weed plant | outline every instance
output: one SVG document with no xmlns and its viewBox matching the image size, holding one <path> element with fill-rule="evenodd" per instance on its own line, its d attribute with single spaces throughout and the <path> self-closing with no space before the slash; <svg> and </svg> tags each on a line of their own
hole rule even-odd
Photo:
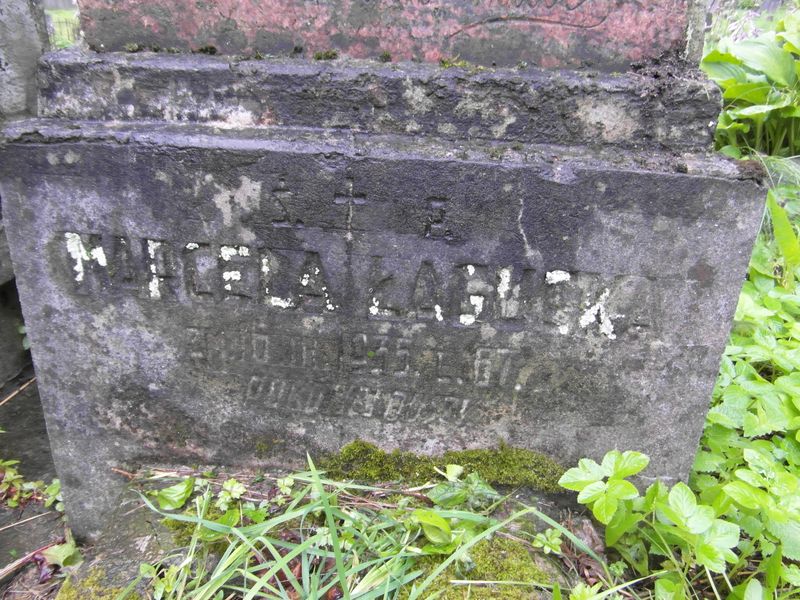
<svg viewBox="0 0 800 600">
<path fill-rule="evenodd" d="M 192 473 L 159 472 L 156 480 L 177 477 L 179 482 L 143 496 L 144 503 L 174 529 L 188 530 L 184 548 L 157 564 L 141 564 L 140 575 L 118 598 L 130 598 L 142 582 L 155 600 L 290 599 L 419 599 L 433 596 L 457 599 L 471 594 L 470 587 L 490 590 L 489 596 L 476 591 L 474 598 L 527 598 L 534 589 L 554 590 L 548 574 L 536 568 L 528 549 L 547 548 L 548 553 L 561 554 L 562 535 L 580 552 L 601 560 L 582 540 L 535 508 L 510 502 L 474 473 L 465 474 L 463 467 L 451 465 L 439 473 L 441 481 L 408 489 L 370 486 L 332 480 L 320 473 L 309 458 L 309 471 L 280 478 L 260 478 L 244 483 L 236 479 Z M 527 579 L 520 581 L 474 580 L 474 576 L 497 572 L 477 569 L 473 559 L 481 544 L 497 536 L 503 539 L 496 552 L 484 546 L 482 555 L 490 555 L 496 564 L 500 547 L 515 554 L 513 564 Z M 552 527 L 541 533 L 517 531 L 513 535 L 511 525 L 531 516 L 540 518 Z M 452 584 L 450 577 L 457 577 L 461 583 Z"/>
</svg>

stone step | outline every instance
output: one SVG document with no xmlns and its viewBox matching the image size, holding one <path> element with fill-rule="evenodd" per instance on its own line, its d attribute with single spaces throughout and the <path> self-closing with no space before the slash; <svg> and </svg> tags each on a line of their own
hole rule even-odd
<svg viewBox="0 0 800 600">
<path fill-rule="evenodd" d="M 143 120 L 208 123 L 221 128 L 292 126 L 348 130 L 380 134 L 416 134 L 453 140 L 463 139 L 618 148 L 695 152 L 710 151 L 720 100 L 718 88 L 687 68 L 685 78 L 645 76 L 633 73 L 608 74 L 532 69 L 445 69 L 437 65 L 411 63 L 385 65 L 371 61 L 308 61 L 297 59 L 238 60 L 228 57 L 142 53 L 100 54 L 71 50 L 46 55 L 40 69 L 39 116 L 84 120 Z"/>
</svg>

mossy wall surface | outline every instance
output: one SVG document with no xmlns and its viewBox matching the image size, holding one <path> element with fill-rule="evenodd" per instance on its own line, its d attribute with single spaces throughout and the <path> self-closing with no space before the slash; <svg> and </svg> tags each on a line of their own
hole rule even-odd
<svg viewBox="0 0 800 600">
<path fill-rule="evenodd" d="M 349 479 L 368 482 L 402 481 L 407 483 L 418 484 L 438 478 L 435 468 L 443 469 L 448 463 L 464 466 L 467 472 L 476 472 L 489 483 L 513 486 L 523 486 L 546 492 L 559 492 L 558 480 L 566 469 L 545 455 L 529 450 L 501 445 L 497 448 L 451 451 L 437 457 L 431 457 L 400 451 L 386 452 L 367 442 L 357 440 L 343 447 L 339 453 L 326 456 L 320 462 L 320 468 L 326 471 L 327 476 L 336 479 Z"/>
</svg>

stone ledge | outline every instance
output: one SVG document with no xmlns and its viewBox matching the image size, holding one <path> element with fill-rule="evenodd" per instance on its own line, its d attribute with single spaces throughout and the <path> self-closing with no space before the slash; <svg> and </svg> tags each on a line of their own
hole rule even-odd
<svg viewBox="0 0 800 600">
<path fill-rule="evenodd" d="M 242 60 L 229 57 L 143 53 L 102 54 L 68 51 L 46 55 L 40 69 L 40 116 L 76 119 L 186 121 L 216 124 L 222 127 L 301 126 L 384 134 L 423 134 L 454 140 L 469 139 L 546 144 L 604 146 L 617 148 L 704 151 L 712 147 L 714 123 L 719 110 L 719 92 L 713 84 L 701 79 L 656 78 L 643 75 L 525 69 L 445 69 L 437 65 L 410 63 L 382 64 L 365 60 L 310 61 L 299 59 Z"/>
<path fill-rule="evenodd" d="M 208 123 L 178 122 L 69 120 L 61 118 L 34 118 L 8 122 L 0 130 L 0 142 L 19 144 L 57 144 L 67 142 L 107 142 L 121 144 L 162 145 L 172 148 L 220 148 L 245 151 L 261 149 L 283 150 L 304 147 L 303 152 L 342 154 L 380 158 L 401 152 L 411 158 L 482 163 L 507 166 L 541 163 L 541 176 L 557 182 L 565 176 L 564 163 L 587 168 L 605 168 L 740 180 L 759 179 L 758 173 L 742 168 L 738 162 L 717 154 L 705 151 L 680 153 L 659 149 L 644 151 L 622 148 L 565 146 L 556 144 L 536 144 L 475 139 L 469 140 L 449 140 L 434 136 L 359 133 L 343 129 L 268 126 L 230 129 Z"/>
</svg>

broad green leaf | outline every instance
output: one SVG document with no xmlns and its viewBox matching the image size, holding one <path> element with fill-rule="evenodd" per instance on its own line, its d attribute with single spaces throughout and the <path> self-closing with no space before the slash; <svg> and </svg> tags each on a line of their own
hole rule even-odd
<svg viewBox="0 0 800 600">
<path fill-rule="evenodd" d="M 704 541 L 720 549 L 729 549 L 734 547 L 738 544 L 740 535 L 740 528 L 736 525 L 720 519 L 715 519 L 711 527 L 703 536 Z"/>
<path fill-rule="evenodd" d="M 761 395 L 744 418 L 743 425 L 744 434 L 748 437 L 759 437 L 776 431 L 782 432 L 787 430 L 792 416 L 787 410 L 786 404 L 782 398 L 776 394 L 771 393 Z"/>
<path fill-rule="evenodd" d="M 699 563 L 707 567 L 714 572 L 722 573 L 725 569 L 725 561 L 736 562 L 736 555 L 730 550 L 738 544 L 740 535 L 740 528 L 736 525 L 716 518 L 710 529 L 702 535 L 702 542 L 697 546 L 696 555 Z"/>
<path fill-rule="evenodd" d="M 748 465 L 754 470 L 768 477 L 774 477 L 776 472 L 776 467 L 774 459 L 768 455 L 760 451 L 753 448 L 745 448 L 743 451 L 743 456 Z"/>
<path fill-rule="evenodd" d="M 734 102 L 745 102 L 756 105 L 768 103 L 768 97 L 771 87 L 769 83 L 763 82 L 745 82 L 731 85 L 724 90 L 723 98 Z"/>
<path fill-rule="evenodd" d="M 452 533 L 448 521 L 433 511 L 425 509 L 416 509 L 412 514 L 412 518 L 421 526 L 426 537 L 435 545 L 444 545 L 449 544 L 452 540 Z"/>
<path fill-rule="evenodd" d="M 598 481 L 590 484 L 581 490 L 577 498 L 578 502 L 582 504 L 589 504 L 606 495 L 607 485 L 604 481 Z"/>
<path fill-rule="evenodd" d="M 756 578 L 752 578 L 747 585 L 744 594 L 744 600 L 765 600 L 764 595 L 764 591 L 760 582 Z"/>
<path fill-rule="evenodd" d="M 786 104 L 757 104 L 730 111 L 731 115 L 737 118 L 748 118 L 756 120 L 760 120 L 764 119 L 772 113 L 786 106 Z"/>
<path fill-rule="evenodd" d="M 770 590 L 775 590 L 779 584 L 782 568 L 782 552 L 779 547 L 762 565 L 764 570 L 766 587 Z"/>
<path fill-rule="evenodd" d="M 681 482 L 677 482 L 670 491 L 668 497 L 669 506 L 680 516 L 683 521 L 689 518 L 695 511 L 697 504 L 694 494 L 688 486 Z"/>
<path fill-rule="evenodd" d="M 584 458 L 579 461 L 578 467 L 571 468 L 565 472 L 559 480 L 559 485 L 567 489 L 575 491 L 580 491 L 587 486 L 592 483 L 602 480 L 605 476 L 602 467 L 592 460 Z"/>
<path fill-rule="evenodd" d="M 695 472 L 704 473 L 714 473 L 719 471 L 726 460 L 722 455 L 702 450 L 696 454 L 693 469 Z"/>
<path fill-rule="evenodd" d="M 607 546 L 614 546 L 623 535 L 630 531 L 643 519 L 642 515 L 625 510 L 617 510 L 611 520 L 607 525 L 605 531 L 605 541 Z"/>
<path fill-rule="evenodd" d="M 631 483 L 629 481 L 616 479 L 608 480 L 606 494 L 620 500 L 632 499 L 638 497 L 639 493 L 636 487 Z"/>
<path fill-rule="evenodd" d="M 800 54 L 800 32 L 794 31 L 784 31 L 776 35 L 777 38 L 785 43 L 784 48 L 795 54 Z"/>
<path fill-rule="evenodd" d="M 707 74 L 709 78 L 721 85 L 730 82 L 743 82 L 747 81 L 748 75 L 746 69 L 741 66 L 741 62 L 736 57 L 729 53 L 725 53 L 718 50 L 713 50 L 705 56 L 701 62 L 701 69 Z"/>
<path fill-rule="evenodd" d="M 800 263 L 800 244 L 785 209 L 779 205 L 772 190 L 769 190 L 767 197 L 767 204 L 773 228 L 773 233 L 785 261 L 787 282 L 791 283 L 793 276 L 793 271 Z"/>
<path fill-rule="evenodd" d="M 703 533 L 709 529 L 714 522 L 715 512 L 712 506 L 698 505 L 693 513 L 686 521 L 686 528 L 690 533 L 697 534 Z"/>
<path fill-rule="evenodd" d="M 234 527 L 239 523 L 240 513 L 238 509 L 233 508 L 228 510 L 220 517 L 211 522 L 227 527 Z M 201 526 L 199 531 L 197 534 L 199 540 L 206 542 L 214 542 L 223 539 L 226 534 L 222 532 L 215 531 L 205 526 Z"/>
<path fill-rule="evenodd" d="M 452 508 L 466 502 L 468 497 L 467 489 L 462 485 L 458 485 L 448 482 L 444 482 L 437 485 L 426 494 L 429 499 L 435 504 L 444 508 Z"/>
<path fill-rule="evenodd" d="M 609 496 L 602 496 L 592 504 L 592 512 L 596 519 L 605 525 L 610 522 L 618 508 L 618 501 L 616 498 Z"/>
<path fill-rule="evenodd" d="M 81 563 L 83 559 L 72 537 L 68 535 L 68 539 L 64 543 L 45 549 L 42 554 L 47 562 L 52 565 L 56 565 L 60 567 L 65 567 L 76 566 Z"/>
<path fill-rule="evenodd" d="M 464 472 L 464 467 L 454 464 L 447 464 L 446 469 L 445 475 L 447 480 L 453 482 L 458 481 Z"/>
<path fill-rule="evenodd" d="M 156 495 L 156 499 L 159 503 L 159 507 L 163 510 L 175 510 L 181 508 L 190 497 L 194 489 L 195 478 L 190 477 L 172 486 L 159 490 Z"/>
<path fill-rule="evenodd" d="M 748 319 L 754 321 L 761 321 L 773 316 L 775 312 L 764 307 L 757 299 L 757 293 L 750 282 L 746 282 L 743 288 L 737 305 L 735 317 L 736 321 L 742 321 Z"/>
<path fill-rule="evenodd" d="M 685 600 L 685 594 L 683 585 L 678 582 L 674 581 L 665 577 L 661 577 L 655 581 L 655 596 L 656 600 Z"/>
<path fill-rule="evenodd" d="M 644 470 L 649 464 L 649 457 L 642 453 L 634 451 L 625 451 L 615 460 L 611 477 L 620 479 L 632 476 Z"/>
<path fill-rule="evenodd" d="M 725 145 L 719 149 L 719 152 L 724 155 L 734 159 L 739 160 L 742 158 L 742 154 L 741 150 L 737 147 L 732 145 Z"/>
<path fill-rule="evenodd" d="M 784 514 L 778 514 L 777 511 L 769 511 L 770 515 L 766 521 L 766 527 L 769 532 L 780 540 L 784 557 L 794 560 L 800 560 L 800 520 L 797 516 L 793 516 Z"/>
<path fill-rule="evenodd" d="M 710 544 L 706 543 L 702 543 L 697 546 L 696 553 L 697 562 L 701 565 L 706 567 L 713 572 L 721 573 L 725 571 L 725 561 L 722 551 Z"/>
<path fill-rule="evenodd" d="M 800 398 L 800 372 L 793 372 L 791 373 L 777 378 L 774 383 L 778 389 L 792 396 Z"/>
<path fill-rule="evenodd" d="M 618 463 L 622 460 L 622 453 L 617 450 L 608 451 L 603 458 L 601 464 L 602 469 L 607 477 L 611 477 L 613 476 Z"/>
<path fill-rule="evenodd" d="M 734 481 L 727 484 L 723 487 L 723 491 L 737 503 L 746 508 L 757 510 L 765 506 L 770 502 L 770 498 L 768 494 L 762 490 L 754 487 L 743 481 Z"/>
<path fill-rule="evenodd" d="M 653 511 L 657 503 L 665 501 L 668 493 L 668 490 L 666 486 L 661 480 L 657 480 L 647 488 L 643 501 L 644 510 Z"/>
<path fill-rule="evenodd" d="M 789 584 L 794 586 L 800 588 L 800 566 L 792 564 L 790 565 L 783 565 L 781 575 L 782 580 Z"/>
<path fill-rule="evenodd" d="M 791 53 L 781 47 L 776 40 L 765 37 L 757 39 L 741 41 L 730 48 L 730 53 L 742 62 L 744 66 L 752 70 L 763 74 L 773 81 L 787 87 L 792 86 L 796 80 L 794 59 Z"/>
</svg>

